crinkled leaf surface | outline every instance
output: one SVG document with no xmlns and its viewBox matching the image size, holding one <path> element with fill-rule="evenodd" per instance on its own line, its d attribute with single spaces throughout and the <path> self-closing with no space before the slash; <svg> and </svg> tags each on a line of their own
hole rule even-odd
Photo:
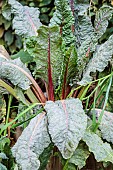
<svg viewBox="0 0 113 170">
<path fill-rule="evenodd" d="M 22 134 L 19 138 L 18 140 L 12 149 L 13 156 L 17 158 L 16 159 L 17 163 L 21 166 L 22 170 L 32 170 L 30 169 L 37 170 L 40 166 L 40 162 L 38 159 L 40 155 L 44 150 L 50 144 L 50 140 L 49 135 L 47 131 L 47 118 L 45 115 L 45 113 L 42 113 L 33 118 L 29 124 L 24 130 Z"/>
<path fill-rule="evenodd" d="M 96 162 L 105 161 L 103 162 L 108 162 L 108 161 L 113 163 L 113 151 L 110 145 L 110 143 L 109 145 L 106 141 L 105 144 L 98 135 L 92 132 L 88 131 L 86 131 L 83 138 L 84 142 L 86 142 L 87 146 L 88 144 L 89 150 L 91 153 L 92 151 L 94 155 L 96 160 L 98 161 Z"/>
<path fill-rule="evenodd" d="M 25 90 L 29 88 L 31 83 L 30 81 L 20 69 L 22 69 L 30 74 L 30 72 L 27 68 L 21 61 L 19 58 L 14 60 L 11 60 L 5 59 L 0 56 L 0 78 L 7 79 L 11 81 L 14 85 L 16 85 Z"/>
<path fill-rule="evenodd" d="M 91 17 L 87 15 L 87 11 L 89 6 L 89 2 L 88 0 L 84 1 L 80 1 L 76 0 L 75 3 L 75 29 L 76 43 L 78 58 L 78 64 L 79 74 L 81 75 L 82 72 L 85 67 L 87 62 L 88 62 L 88 57 L 89 57 L 91 52 L 95 51 L 96 46 L 97 42 L 97 40 L 94 27 L 93 26 L 91 21 Z"/>
<path fill-rule="evenodd" d="M 75 0 L 75 31 L 76 41 L 76 45 L 78 48 L 81 44 L 82 45 L 83 42 L 87 40 L 85 39 L 88 39 L 94 36 L 94 29 L 91 22 L 91 18 L 87 15 L 87 10 L 89 6 L 89 2 L 88 0 L 86 1 L 80 2 L 82 1 Z"/>
<path fill-rule="evenodd" d="M 55 102 L 55 103 L 51 101 L 48 101 L 45 106 L 45 110 L 47 111 L 48 123 L 49 132 L 51 136 L 52 140 L 56 146 L 57 146 L 61 153 L 63 157 L 63 158 L 67 159 L 70 158 L 77 147 L 79 142 L 83 136 L 87 125 L 87 117 L 84 112 L 83 109 L 81 101 L 78 99 L 77 99 L 71 98 L 73 99 L 61 100 Z"/>
<path fill-rule="evenodd" d="M 89 157 L 90 153 L 88 150 L 88 148 L 82 144 L 80 144 L 75 151 L 71 158 L 70 157 L 69 163 L 72 163 L 78 166 L 80 169 L 84 167 L 86 163 L 87 158 Z"/>
<path fill-rule="evenodd" d="M 95 20 L 94 24 L 95 30 L 98 36 L 98 39 L 105 33 L 106 29 L 108 26 L 108 22 L 112 17 L 113 12 L 113 8 L 107 5 L 103 5 L 96 13 Z"/>
<path fill-rule="evenodd" d="M 30 55 L 34 57 L 33 61 L 37 62 L 36 63 L 36 68 L 34 72 L 34 74 L 38 77 L 42 79 L 48 83 L 48 73 L 49 63 L 50 65 L 52 74 L 52 79 L 55 86 L 57 85 L 59 77 L 60 77 L 61 70 L 63 59 L 61 48 L 61 45 L 62 41 L 61 37 L 59 33 L 59 28 L 56 26 L 51 27 L 41 26 L 39 30 L 38 31 L 38 35 L 37 37 L 33 37 L 28 40 L 27 39 L 26 46 L 27 50 Z M 49 57 L 50 59 L 50 64 L 49 62 Z"/>
<path fill-rule="evenodd" d="M 76 44 L 78 56 L 78 61 L 79 77 L 80 77 L 87 64 L 89 60 L 89 58 L 96 49 L 97 43 L 98 45 L 98 40 L 105 32 L 108 25 L 108 21 L 111 19 L 113 12 L 113 8 L 109 6 L 105 5 L 103 5 L 95 14 L 95 18 L 94 25 L 93 27 L 90 15 L 88 15 L 89 6 L 89 2 L 88 0 L 84 1 L 80 0 L 81 1 L 75 0 L 75 28 Z"/>
<path fill-rule="evenodd" d="M 96 51 L 93 56 L 93 57 L 89 62 L 85 72 L 84 72 L 82 80 L 78 83 L 81 85 L 82 85 L 86 84 L 92 80 L 92 77 L 90 75 L 91 72 L 94 73 L 97 71 L 102 72 L 108 64 L 108 61 L 110 61 L 112 57 L 113 53 L 113 35 L 111 35 L 107 41 L 98 47 Z"/>
<path fill-rule="evenodd" d="M 107 140 L 109 142 L 113 143 L 113 113 L 106 111 L 105 110 L 101 121 L 101 122 L 99 126 L 100 131 L 101 129 L 102 138 Z M 95 109 L 96 113 L 97 120 L 99 118 L 100 114 L 102 111 L 101 109 Z"/>
<path fill-rule="evenodd" d="M 73 44 L 75 43 L 75 39 L 74 35 L 72 31 L 72 25 L 74 25 L 74 18 L 70 7 L 69 2 L 68 0 L 55 0 L 56 11 L 55 11 L 53 16 L 50 22 L 50 26 L 57 25 L 60 27 L 60 33 L 66 45 L 66 47 L 68 47 Z"/>
<path fill-rule="evenodd" d="M 39 19 L 39 12 L 38 8 L 30 7 L 26 6 L 22 6 L 18 1 L 14 0 L 8 0 L 8 2 L 11 6 L 11 13 L 14 14 L 13 23 L 13 29 L 15 29 L 16 34 L 22 36 L 26 38 L 28 37 L 37 35 L 37 29 L 42 25 Z"/>
</svg>

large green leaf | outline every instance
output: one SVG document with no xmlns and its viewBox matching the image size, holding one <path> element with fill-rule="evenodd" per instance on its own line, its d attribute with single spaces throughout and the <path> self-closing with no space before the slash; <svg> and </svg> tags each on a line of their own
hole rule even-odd
<svg viewBox="0 0 113 170">
<path fill-rule="evenodd" d="M 78 64 L 79 74 L 81 77 L 82 72 L 86 65 L 92 52 L 96 50 L 95 49 L 97 44 L 97 38 L 95 32 L 95 30 L 93 26 L 91 21 L 91 17 L 87 15 L 87 11 L 89 6 L 89 2 L 88 0 L 84 1 L 80 1 L 76 0 L 75 3 L 75 29 L 76 43 L 78 58 Z"/>
<path fill-rule="evenodd" d="M 25 128 L 22 134 L 19 138 L 15 145 L 13 146 L 12 151 L 14 157 L 16 157 L 16 159 L 17 163 L 21 166 L 22 170 L 29 170 L 33 169 L 34 170 L 38 170 L 40 166 L 40 162 L 38 159 L 40 155 L 44 150 L 45 148 L 49 146 L 50 142 L 50 138 L 47 129 L 47 119 L 45 115 L 45 113 L 42 113 L 40 114 L 31 120 L 31 121 L 27 127 L 28 128 Z"/>
<path fill-rule="evenodd" d="M 89 157 L 90 153 L 88 150 L 88 149 L 84 144 L 80 144 L 75 151 L 71 158 L 70 157 L 69 163 L 72 163 L 78 166 L 80 169 L 84 167 L 86 163 L 87 158 Z"/>
<path fill-rule="evenodd" d="M 97 71 L 102 72 L 108 64 L 108 61 L 110 61 L 112 57 L 113 53 L 113 45 L 112 47 L 113 41 L 113 35 L 111 35 L 109 39 L 104 43 L 98 47 L 96 51 L 93 55 L 93 57 L 89 62 L 87 68 L 86 66 L 86 71 L 84 72 L 82 80 L 78 83 L 81 85 L 82 85 L 86 84 L 92 80 L 92 78 L 90 74 L 93 73 L 95 73 Z"/>
<path fill-rule="evenodd" d="M 74 18 L 70 7 L 69 2 L 68 0 L 55 0 L 56 11 L 55 11 L 53 16 L 50 22 L 50 24 L 51 26 L 56 25 L 58 25 L 60 28 L 60 33 L 63 38 L 64 41 L 66 45 L 66 47 L 68 47 L 73 44 L 74 44 L 75 40 L 75 38 L 73 32 L 72 27 L 74 24 Z"/>
<path fill-rule="evenodd" d="M 75 14 L 74 12 L 75 16 L 75 30 L 76 42 L 76 46 L 78 47 L 82 45 L 82 43 L 88 39 L 89 39 L 94 36 L 94 29 L 92 25 L 90 16 L 87 15 L 87 10 L 89 6 L 89 2 L 88 0 L 86 1 L 81 1 L 83 2 L 76 0 L 75 1 Z"/>
<path fill-rule="evenodd" d="M 29 73 L 30 75 L 30 72 L 25 65 L 21 62 L 19 58 L 14 60 L 8 60 L 4 58 L 3 59 L 0 55 L 0 57 L 2 60 L 0 63 L 0 78 L 6 79 L 11 81 L 14 85 L 16 85 L 25 90 L 29 88 L 31 83 L 30 81 L 22 71 L 24 70 L 25 71 Z"/>
<path fill-rule="evenodd" d="M 108 26 L 108 22 L 112 17 L 113 12 L 113 8 L 107 5 L 103 5 L 96 13 L 95 20 L 94 24 L 95 30 L 98 36 L 98 39 L 105 33 L 106 29 Z"/>
<path fill-rule="evenodd" d="M 0 78 L 6 79 L 10 81 L 15 85 L 16 85 L 25 90 L 29 88 L 31 83 L 29 79 L 28 79 L 24 73 L 25 72 L 29 74 L 29 75 L 31 74 L 27 67 L 20 61 L 20 59 L 11 60 L 8 53 L 7 52 L 3 46 L 0 46 Z"/>
<path fill-rule="evenodd" d="M 61 100 L 55 102 L 55 103 L 51 101 L 48 101 L 45 106 L 46 112 L 47 110 L 48 124 L 49 132 L 51 136 L 52 140 L 56 146 L 57 146 L 61 153 L 63 157 L 63 158 L 67 159 L 70 158 L 77 147 L 79 142 L 83 136 L 87 125 L 87 117 L 84 112 L 83 109 L 81 101 L 78 99 L 77 99 L 71 98 L 73 99 Z"/>
<path fill-rule="evenodd" d="M 112 162 L 113 164 L 113 151 L 110 145 L 110 143 L 109 145 L 106 141 L 105 144 L 98 135 L 92 132 L 88 131 L 86 131 L 84 135 L 83 139 L 86 143 L 88 145 L 90 153 L 91 152 L 93 152 L 94 155 L 96 160 L 97 160 L 97 162 L 103 161 L 106 162 Z"/>
<path fill-rule="evenodd" d="M 58 80 L 60 76 L 62 65 L 63 59 L 61 47 L 62 41 L 61 37 L 59 34 L 59 28 L 56 26 L 51 27 L 41 26 L 39 30 L 38 31 L 38 35 L 37 37 L 33 37 L 27 40 L 26 43 L 27 50 L 30 55 L 34 57 L 33 61 L 37 62 L 36 63 L 36 69 L 34 70 L 34 74 L 38 77 L 42 79 L 48 84 L 49 83 L 48 76 L 49 63 L 51 68 L 52 74 L 52 79 L 55 86 L 57 85 L 58 81 Z M 49 61 L 49 56 L 50 58 L 50 64 Z"/>
<path fill-rule="evenodd" d="M 85 68 L 87 63 L 89 62 L 89 58 L 91 57 L 92 53 L 93 52 L 94 52 L 98 43 L 98 39 L 104 34 L 108 25 L 108 21 L 111 19 L 113 12 L 113 8 L 109 6 L 105 5 L 104 5 L 95 13 L 95 17 L 94 24 L 93 26 L 91 15 L 90 17 L 90 12 L 88 15 L 88 12 L 90 9 L 88 0 L 84 1 L 80 0 L 81 1 L 76 0 L 75 3 L 75 28 L 76 44 L 78 56 L 78 63 L 79 75 L 80 77 L 82 73 Z"/>
<path fill-rule="evenodd" d="M 11 13 L 14 14 L 13 23 L 13 29 L 15 29 L 15 33 L 18 35 L 25 37 L 25 38 L 28 37 L 37 35 L 37 29 L 42 25 L 39 19 L 39 10 L 37 8 L 25 6 L 22 6 L 18 1 L 14 0 L 8 0 L 8 2 L 11 6 Z"/>
</svg>

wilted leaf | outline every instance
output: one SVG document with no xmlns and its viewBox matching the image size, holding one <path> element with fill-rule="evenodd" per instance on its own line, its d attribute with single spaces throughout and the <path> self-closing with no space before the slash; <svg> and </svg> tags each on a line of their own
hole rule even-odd
<svg viewBox="0 0 113 170">
<path fill-rule="evenodd" d="M 67 159 L 70 158 L 77 147 L 79 142 L 83 136 L 87 125 L 87 117 L 84 112 L 83 109 L 81 101 L 78 99 L 76 99 L 72 98 L 74 99 L 61 100 L 55 102 L 49 101 L 46 103 L 45 108 L 47 112 L 48 122 L 49 133 L 50 133 L 52 140 L 56 146 L 57 146 L 61 153 L 63 157 L 63 158 Z"/>
<path fill-rule="evenodd" d="M 86 131 L 83 138 L 84 142 L 86 142 L 87 146 L 88 144 L 89 150 L 91 153 L 92 151 L 94 155 L 96 160 L 97 160 L 97 162 L 103 161 L 106 162 L 112 162 L 113 164 L 113 151 L 110 145 L 110 143 L 109 145 L 106 141 L 105 144 L 98 135 L 92 132 L 88 131 Z"/>
<path fill-rule="evenodd" d="M 37 35 L 37 29 L 42 25 L 39 19 L 39 10 L 37 8 L 25 6 L 22 6 L 18 1 L 14 0 L 8 0 L 8 2 L 11 6 L 11 13 L 14 14 L 13 25 L 13 29 L 15 29 L 15 33 L 18 35 L 25 37 L 25 38 L 28 37 Z"/>
<path fill-rule="evenodd" d="M 28 128 L 25 128 L 22 134 L 19 138 L 17 142 L 12 149 L 13 156 L 17 158 L 16 159 L 17 163 L 21 166 L 22 170 L 32 170 L 30 169 L 37 170 L 40 166 L 40 162 L 38 159 L 40 155 L 44 150 L 50 144 L 50 140 L 49 135 L 47 131 L 47 119 L 45 115 L 45 113 L 42 113 L 40 114 L 31 120 L 31 121 L 27 127 Z"/>
<path fill-rule="evenodd" d="M 113 35 L 111 35 L 109 39 L 104 43 L 98 47 L 96 51 L 93 55 L 93 57 L 89 62 L 85 72 L 83 75 L 83 77 L 81 81 L 79 83 L 80 85 L 84 85 L 91 81 L 92 79 L 93 78 L 89 75 L 92 73 L 95 73 L 97 71 L 102 72 L 108 64 L 108 61 L 110 61 L 112 57 L 113 53 L 113 43 L 112 45 L 113 39 Z"/>
</svg>

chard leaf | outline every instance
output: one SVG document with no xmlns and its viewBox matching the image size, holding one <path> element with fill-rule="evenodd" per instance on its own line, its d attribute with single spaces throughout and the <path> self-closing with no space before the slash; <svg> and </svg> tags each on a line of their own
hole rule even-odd
<svg viewBox="0 0 113 170">
<path fill-rule="evenodd" d="M 104 114 L 102 118 L 101 124 L 100 124 L 99 128 L 101 131 L 103 139 L 105 139 L 109 142 L 112 142 L 113 144 L 113 123 L 112 125 L 113 121 L 113 113 L 108 112 L 104 112 Z"/>
<path fill-rule="evenodd" d="M 88 131 L 86 131 L 83 138 L 84 142 L 86 142 L 87 146 L 88 144 L 89 150 L 91 153 L 92 151 L 94 155 L 96 160 L 97 160 L 97 162 L 103 161 L 106 162 L 112 162 L 113 164 L 113 151 L 110 145 L 110 143 L 109 145 L 106 141 L 105 144 L 98 135 L 92 132 Z"/>
<path fill-rule="evenodd" d="M 107 140 L 109 142 L 113 143 L 113 113 L 106 111 L 104 111 L 104 113 L 102 117 L 101 124 L 100 122 L 99 129 L 101 130 L 102 138 Z M 96 113 L 97 120 L 99 118 L 100 114 L 102 111 L 101 109 L 95 109 Z"/>
<path fill-rule="evenodd" d="M 58 89 L 56 89 L 56 95 L 57 93 L 61 94 L 62 91 L 62 95 L 61 97 L 62 99 L 66 98 L 67 92 L 66 93 L 67 87 L 68 85 L 72 85 L 73 84 L 73 80 L 75 77 L 77 73 L 77 53 L 75 47 L 76 46 L 70 46 L 72 47 L 68 48 L 69 49 L 65 52 L 64 59 L 62 66 L 62 70 L 59 83 Z"/>
<path fill-rule="evenodd" d="M 79 142 L 83 136 L 87 125 L 87 117 L 84 112 L 81 101 L 78 99 L 77 99 L 71 98 L 73 99 L 61 100 L 55 102 L 55 103 L 51 101 L 48 101 L 45 106 L 45 110 L 47 111 L 48 122 L 48 126 L 49 132 L 51 136 L 52 140 L 56 146 L 57 146 L 61 153 L 63 157 L 63 158 L 68 159 L 70 158 L 77 147 Z"/>
<path fill-rule="evenodd" d="M 74 44 L 75 42 L 75 38 L 73 32 L 74 31 L 72 27 L 74 24 L 74 18 L 70 7 L 69 2 L 68 0 L 55 0 L 56 11 L 54 13 L 52 18 L 50 22 L 50 26 L 57 25 L 60 27 L 60 33 L 65 43 L 67 48 L 71 46 L 70 45 Z"/>
<path fill-rule="evenodd" d="M 0 63 L 0 78 L 6 79 L 11 81 L 14 85 L 16 85 L 25 90 L 29 88 L 31 83 L 30 81 L 24 74 L 21 70 L 23 69 L 24 70 L 30 74 L 30 72 L 25 65 L 21 62 L 19 58 L 14 60 L 8 60 L 3 58 L 3 60 L 0 55 L 0 57 L 2 60 Z"/>
<path fill-rule="evenodd" d="M 39 19 L 39 12 L 38 8 L 30 7 L 26 6 L 22 6 L 18 1 L 14 0 L 8 0 L 8 2 L 11 6 L 11 13 L 14 14 L 13 23 L 13 29 L 15 29 L 15 33 L 18 35 L 25 37 L 25 38 L 37 35 L 37 29 L 42 25 Z"/>
<path fill-rule="evenodd" d="M 87 11 L 89 6 L 89 1 L 88 0 L 84 1 L 75 1 L 75 28 L 76 43 L 78 58 L 77 64 L 78 64 L 79 75 L 80 77 L 87 63 L 92 52 L 94 52 L 98 41 L 96 35 L 95 30 L 93 26 L 91 21 L 91 17 L 87 15 Z"/>
<path fill-rule="evenodd" d="M 76 0 L 75 1 L 75 14 L 74 12 L 75 16 L 75 29 L 76 27 L 75 31 L 76 41 L 76 46 L 79 47 L 85 40 L 86 42 L 86 39 L 93 36 L 94 34 L 94 29 L 92 25 L 90 16 L 87 15 L 87 10 L 89 6 L 89 2 L 88 0 L 83 2 Z"/>
<path fill-rule="evenodd" d="M 78 166 L 79 168 L 80 169 L 84 167 L 86 163 L 86 161 L 90 154 L 90 152 L 89 152 L 87 147 L 82 144 L 80 144 L 77 148 L 72 156 L 69 161 L 69 163 L 72 163 Z"/>
<path fill-rule="evenodd" d="M 45 148 L 49 146 L 50 142 L 49 133 L 48 135 L 47 126 L 47 119 L 45 115 L 45 113 L 41 113 L 31 120 L 28 126 L 24 130 L 22 134 L 19 138 L 18 140 L 12 149 L 13 156 L 17 158 L 16 159 L 17 163 L 21 166 L 22 170 L 31 170 L 31 169 L 35 170 L 39 169 L 40 165 L 40 161 L 38 159 L 40 155 L 44 150 Z"/>
<path fill-rule="evenodd" d="M 97 71 L 102 72 L 108 64 L 108 61 L 110 61 L 112 57 L 113 53 L 113 47 L 112 49 L 113 44 L 112 46 L 113 42 L 113 35 L 111 35 L 107 41 L 98 47 L 96 51 L 93 55 L 93 57 L 89 62 L 87 68 L 86 66 L 86 71 L 84 72 L 82 80 L 78 83 L 81 85 L 84 85 L 91 81 L 92 80 L 92 76 L 91 78 L 90 73 L 95 73 Z"/>
<path fill-rule="evenodd" d="M 26 47 L 29 54 L 35 58 L 32 60 L 36 62 L 36 68 L 34 72 L 34 73 L 37 77 L 43 79 L 49 86 L 50 81 L 49 80 L 50 76 L 50 72 L 51 70 L 52 79 L 54 86 L 56 86 L 58 82 L 60 76 L 63 59 L 61 47 L 62 41 L 61 35 L 60 37 L 59 33 L 59 27 L 55 26 L 51 27 L 41 26 L 39 30 L 38 31 L 38 35 L 37 37 L 33 37 L 27 40 L 26 43 Z"/>
<path fill-rule="evenodd" d="M 98 36 L 98 39 L 105 33 L 106 29 L 108 26 L 108 22 L 112 17 L 113 12 L 113 8 L 107 5 L 103 5 L 96 13 L 94 25 L 95 25 L 94 28 L 95 26 L 95 30 Z"/>
</svg>

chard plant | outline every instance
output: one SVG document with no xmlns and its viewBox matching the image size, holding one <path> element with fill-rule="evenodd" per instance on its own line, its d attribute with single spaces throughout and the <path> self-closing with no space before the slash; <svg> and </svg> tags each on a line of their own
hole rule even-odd
<svg viewBox="0 0 113 170">
<path fill-rule="evenodd" d="M 113 7 L 106 5 L 101 6 L 94 14 L 94 18 L 92 22 L 92 16 L 91 5 L 88 0 L 82 1 L 55 0 L 56 10 L 50 22 L 49 26 L 45 26 L 40 23 L 38 9 L 31 7 L 23 6 L 15 0 L 8 0 L 8 4 L 10 8 L 9 14 L 13 16 L 13 28 L 16 34 L 22 37 L 25 49 L 10 57 L 2 46 L 0 48 L 0 86 L 3 87 L 0 92 L 2 100 L 7 89 L 9 100 L 6 120 L 4 125 L 2 125 L 0 133 L 4 137 L 7 133 L 7 128 L 12 129 L 21 125 L 24 125 L 24 130 L 14 146 L 12 148 L 12 153 L 16 161 L 16 168 L 20 170 L 28 170 L 32 169 L 36 170 L 40 169 L 41 170 L 45 169 L 53 152 L 55 146 L 62 163 L 63 169 L 80 169 L 85 166 L 87 158 L 93 153 L 97 162 L 109 162 L 113 163 L 113 150 L 111 146 L 113 142 L 112 136 L 113 130 L 112 125 L 113 115 L 111 112 L 105 111 L 108 100 L 109 93 L 112 85 L 112 66 L 111 64 L 109 73 L 103 77 L 96 77 L 96 72 L 103 72 L 110 62 L 112 62 L 113 48 L 112 44 L 113 40 L 113 35 L 110 35 L 106 41 L 100 43 L 100 40 L 105 33 L 113 13 Z M 12 100 L 12 96 L 17 99 L 19 103 L 18 108 L 19 114 L 9 123 L 9 116 Z M 99 104 L 101 104 L 101 109 L 95 109 L 98 100 L 103 94 L 105 92 L 103 99 Z M 44 90 L 38 83 L 37 79 L 40 80 L 44 87 Z M 93 95 L 93 101 L 90 105 L 90 100 Z M 1 158 L 6 159 L 3 154 Z M 1 167 L 5 165 L 0 164 Z M 93 86 L 95 82 L 96 86 Z"/>
</svg>

